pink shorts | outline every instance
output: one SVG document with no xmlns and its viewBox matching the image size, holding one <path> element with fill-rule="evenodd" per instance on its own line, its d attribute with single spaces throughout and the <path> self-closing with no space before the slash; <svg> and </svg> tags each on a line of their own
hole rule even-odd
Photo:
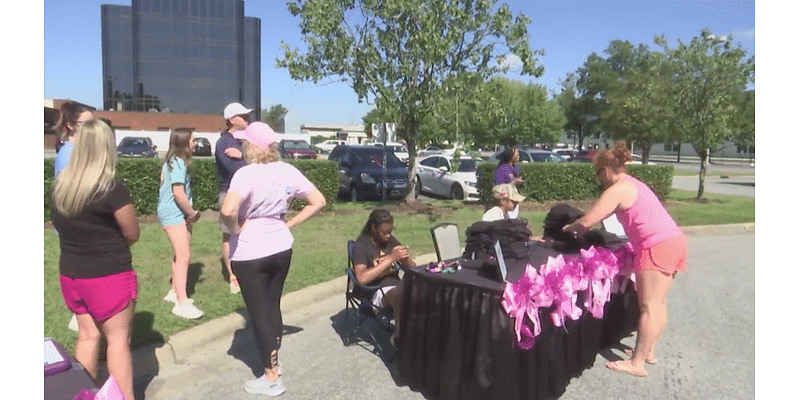
<svg viewBox="0 0 800 400">
<path fill-rule="evenodd" d="M 641 253 L 636 255 L 634 259 L 634 266 L 635 270 L 655 270 L 667 274 L 685 271 L 687 262 L 688 244 L 684 234 L 661 241 L 649 249 L 643 249 Z"/>
<path fill-rule="evenodd" d="M 77 278 L 72 278 L 60 275 L 62 293 L 66 305 L 74 314 L 90 314 L 95 321 L 103 321 L 113 316 L 124 309 L 131 300 L 137 299 L 137 278 L 134 271 L 128 271 L 120 273 L 96 278 L 81 279 Z"/>
</svg>

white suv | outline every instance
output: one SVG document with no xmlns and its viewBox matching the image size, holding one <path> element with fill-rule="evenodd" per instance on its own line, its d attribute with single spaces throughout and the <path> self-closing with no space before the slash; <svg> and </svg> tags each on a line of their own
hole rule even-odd
<svg viewBox="0 0 800 400">
<path fill-rule="evenodd" d="M 337 146 L 346 144 L 345 140 L 327 140 L 320 143 L 315 144 L 314 147 L 318 149 L 321 152 L 329 153 Z"/>
<path fill-rule="evenodd" d="M 402 162 L 407 163 L 409 155 L 406 147 L 402 143 L 396 142 L 387 142 L 386 145 Z M 365 145 L 372 146 L 383 146 L 383 142 L 366 142 Z"/>
</svg>

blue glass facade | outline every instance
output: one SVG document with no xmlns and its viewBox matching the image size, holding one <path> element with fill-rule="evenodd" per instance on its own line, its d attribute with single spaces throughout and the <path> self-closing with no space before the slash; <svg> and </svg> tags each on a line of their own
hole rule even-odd
<svg viewBox="0 0 800 400">
<path fill-rule="evenodd" d="M 260 117 L 260 19 L 244 16 L 244 0 L 133 0 L 131 6 L 101 5 L 104 109 L 126 111 L 168 110 L 172 112 L 209 114 L 220 114 L 225 105 L 235 101 L 255 110 L 255 118 Z"/>
</svg>

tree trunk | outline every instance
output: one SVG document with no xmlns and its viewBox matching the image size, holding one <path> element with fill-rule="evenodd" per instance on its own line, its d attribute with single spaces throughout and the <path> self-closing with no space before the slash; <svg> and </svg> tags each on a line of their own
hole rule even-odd
<svg viewBox="0 0 800 400">
<path fill-rule="evenodd" d="M 696 199 L 698 200 L 701 199 L 704 193 L 704 183 L 706 175 L 707 167 L 707 163 L 709 152 L 708 148 L 700 152 L 699 153 L 701 162 L 699 176 L 699 184 L 698 191 Z"/>
</svg>

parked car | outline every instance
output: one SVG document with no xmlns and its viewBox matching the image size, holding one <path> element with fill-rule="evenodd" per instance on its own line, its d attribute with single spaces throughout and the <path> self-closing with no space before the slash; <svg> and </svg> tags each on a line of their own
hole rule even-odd
<svg viewBox="0 0 800 400">
<path fill-rule="evenodd" d="M 562 156 L 565 160 L 569 161 L 574 157 L 575 157 L 581 154 L 580 153 L 577 149 L 567 148 L 555 148 L 557 149 L 552 149 L 552 151 L 560 156 Z"/>
<path fill-rule="evenodd" d="M 407 163 L 409 157 L 408 150 L 402 143 L 396 142 L 387 142 L 386 146 L 393 151 L 395 155 L 403 162 Z M 383 146 L 383 143 L 379 142 L 371 142 L 367 145 L 379 146 Z"/>
<path fill-rule="evenodd" d="M 480 159 L 474 159 L 470 156 L 466 155 L 460 157 L 457 167 L 453 163 L 455 157 L 447 155 L 431 155 L 416 161 L 414 170 L 415 180 L 415 197 L 422 193 L 429 193 L 443 196 L 457 200 L 479 200 L 476 174 L 477 166 L 484 161 Z"/>
<path fill-rule="evenodd" d="M 193 156 L 212 156 L 211 143 L 207 138 L 199 137 L 194 138 L 195 144 L 195 148 L 193 152 Z"/>
<path fill-rule="evenodd" d="M 417 155 L 418 157 L 422 157 L 434 154 L 441 154 L 445 152 L 440 148 L 434 146 L 430 146 L 420 151 L 419 150 Z"/>
<path fill-rule="evenodd" d="M 285 139 L 280 141 L 279 146 L 283 148 L 290 158 L 299 159 L 316 159 L 317 157 L 316 153 L 311 147 L 305 140 L 297 140 Z"/>
<path fill-rule="evenodd" d="M 312 146 L 318 149 L 322 153 L 329 153 L 337 146 L 346 144 L 345 140 L 327 140 Z"/>
<path fill-rule="evenodd" d="M 588 156 L 589 155 L 581 155 L 583 154 L 575 156 L 568 160 L 568 162 L 573 163 L 591 163 L 593 162 L 593 158 Z"/>
<path fill-rule="evenodd" d="M 147 137 L 124 137 L 117 147 L 117 153 L 118 157 L 129 158 L 155 158 L 157 154 L 156 151 L 156 146 L 152 144 L 152 140 Z"/>
<path fill-rule="evenodd" d="M 327 159 L 337 162 L 339 169 L 339 196 L 346 196 L 353 202 L 368 198 L 381 198 L 384 184 L 386 188 L 387 197 L 396 198 L 403 198 L 411 191 L 408 179 L 409 168 L 395 156 L 392 150 L 374 146 L 352 145 L 341 145 L 334 148 Z M 386 155 L 386 182 L 383 178 L 383 169 L 384 151 Z"/>
<path fill-rule="evenodd" d="M 547 150 L 527 148 L 519 148 L 518 150 L 520 155 L 519 160 L 520 163 L 535 162 L 555 162 L 559 163 L 566 162 L 567 160 L 551 151 Z M 505 148 L 502 148 L 489 157 L 489 161 L 499 163 L 500 157 Z"/>
</svg>

